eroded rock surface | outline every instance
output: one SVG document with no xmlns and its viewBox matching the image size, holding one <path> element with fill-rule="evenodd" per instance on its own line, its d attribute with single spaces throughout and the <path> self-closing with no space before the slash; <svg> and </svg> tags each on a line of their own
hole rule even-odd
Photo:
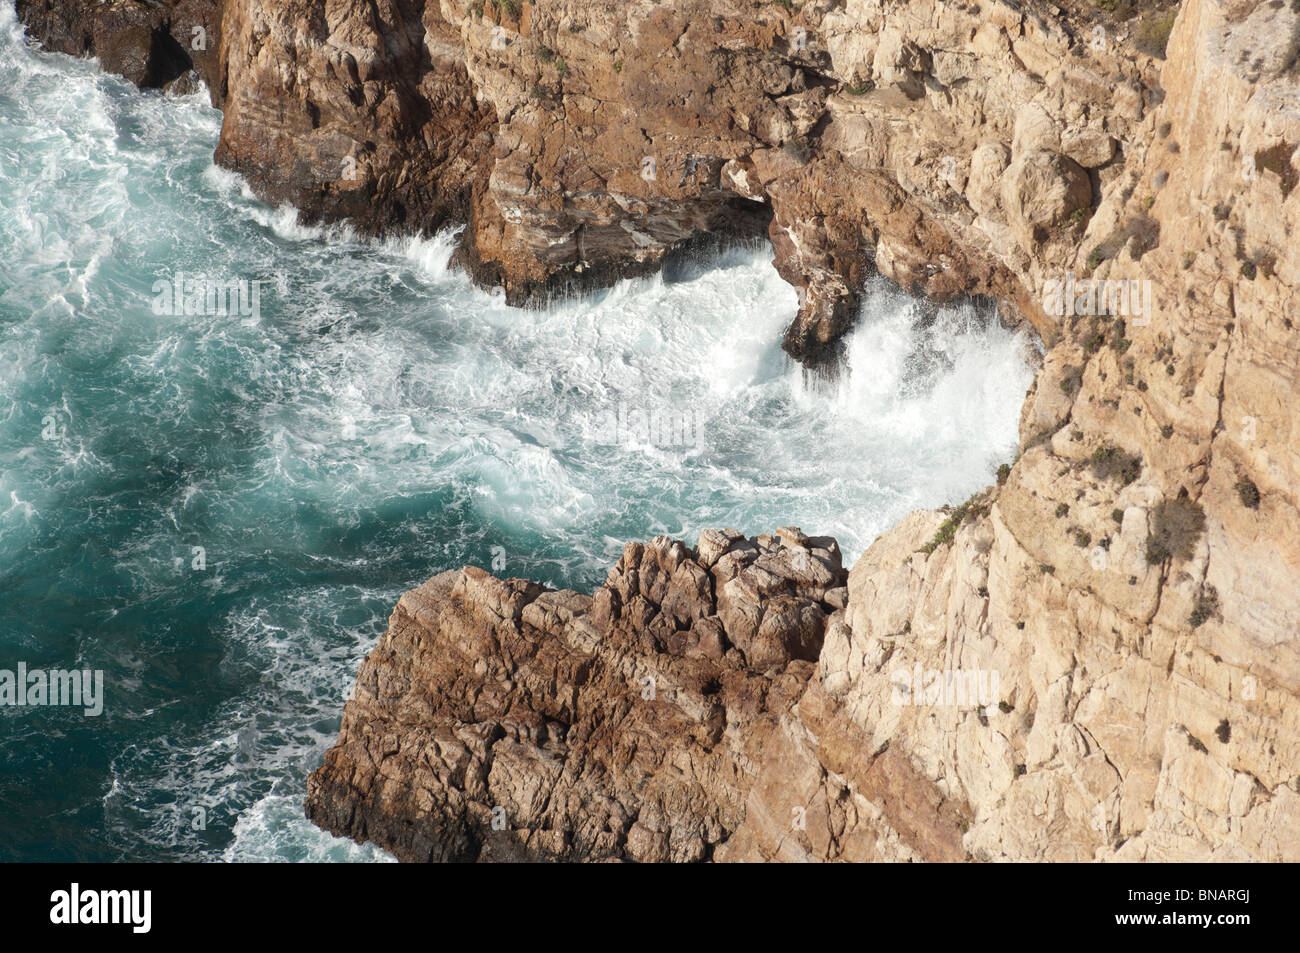
<svg viewBox="0 0 1300 953">
<path fill-rule="evenodd" d="M 1019 144 L 980 146 L 971 170 L 982 208 L 1005 218 L 987 234 L 1020 248 L 1019 230 L 1047 231 L 1022 253 L 1040 281 L 1077 281 L 1022 412 L 1020 450 L 992 486 L 952 512 L 917 512 L 875 542 L 850 571 L 846 609 L 826 618 L 815 670 L 745 730 L 763 739 L 724 798 L 743 807 L 712 859 L 1100 860 L 1300 860 L 1300 539 L 1296 313 L 1300 289 L 1299 200 L 1300 80 L 1292 39 L 1300 30 L 1300 14 L 1286 5 L 1187 0 L 1171 30 L 1159 104 L 1130 99 L 1136 129 L 1089 217 L 1065 213 L 1080 192 L 1074 165 L 1033 157 L 1042 143 L 1076 141 L 1023 109 Z M 798 638 L 766 642 L 749 606 L 781 602 L 753 572 L 714 589 L 729 640 L 798 646 Z M 1136 293 L 1118 314 L 1098 314 L 1096 278 Z M 1094 141 L 1069 158 L 1082 169 L 1107 151 Z M 837 608 L 845 596 L 832 589 L 814 609 Z M 1035 186 L 1060 172 L 1061 189 Z"/>
<path fill-rule="evenodd" d="M 309 781 L 308 816 L 330 831 L 381 845 L 403 860 L 627 859 L 645 861 L 708 860 L 741 824 L 770 739 L 795 727 L 791 707 L 807 686 L 827 628 L 842 620 L 845 577 L 836 543 L 787 529 L 749 541 L 733 531 L 706 532 L 697 551 L 669 538 L 631 544 L 594 597 L 491 576 L 474 568 L 444 573 L 402 597 L 383 638 L 364 663 L 336 745 Z"/>
<path fill-rule="evenodd" d="M 135 0 L 103 0 L 93 3 L 69 3 L 58 0 L 16 0 L 16 12 L 31 34 L 48 49 L 76 56 L 95 55 L 105 70 L 120 74 L 140 87 L 151 88 L 165 87 L 194 70 L 214 92 L 214 103 L 221 87 L 217 55 L 221 32 L 222 0 L 168 0 L 149 4 Z"/>
<path fill-rule="evenodd" d="M 1100 201 L 1138 161 L 1161 97 L 1160 62 L 1134 45 L 1135 23 L 1111 22 L 1089 4 L 1077 9 L 1006 0 L 813 0 L 800 4 L 742 0 L 387 0 L 364 4 L 341 0 L 113 0 L 109 4 L 20 0 L 20 12 L 37 38 L 60 50 L 98 53 L 106 67 L 149 83 L 160 37 L 188 52 L 225 114 L 217 160 L 241 173 L 270 202 L 292 201 L 309 220 L 347 218 L 362 229 L 430 231 L 451 222 L 466 222 L 457 259 L 482 284 L 502 287 L 513 304 L 646 272 L 706 242 L 768 234 L 779 273 L 800 290 L 799 309 L 784 339 L 788 352 L 811 365 L 835 357 L 840 337 L 856 320 L 863 281 L 877 272 L 929 298 L 978 293 L 1000 300 L 1006 317 L 1027 319 L 1049 340 L 1060 328 L 1039 304 L 1041 280 L 1077 254 Z M 207 27 L 207 51 L 190 52 L 192 29 Z M 1275 14 L 1280 30 L 1289 26 L 1290 9 Z"/>
<path fill-rule="evenodd" d="M 1296 310 L 1300 271 L 1294 155 L 1300 140 L 1300 81 L 1293 56 L 1299 16 L 1289 7 L 1190 0 L 1173 27 L 1162 77 L 1164 101 L 1151 115 L 1151 134 L 1127 145 L 1132 158 L 1087 225 L 1087 239 L 1069 266 L 1078 277 L 1149 281 L 1153 302 L 1148 315 L 1067 317 L 1022 411 L 1021 454 L 998 489 L 931 553 L 917 552 L 943 517 L 919 513 L 879 540 L 852 569 L 848 627 L 826 643 L 819 665 L 824 688 L 875 744 L 903 745 L 926 776 L 972 810 L 963 844 L 976 857 L 1019 859 L 1300 860 L 1300 554 L 1292 543 L 1297 523 Z M 923 666 L 1000 671 L 1004 711 L 953 713 L 946 717 L 881 700 L 892 670 Z"/>
</svg>

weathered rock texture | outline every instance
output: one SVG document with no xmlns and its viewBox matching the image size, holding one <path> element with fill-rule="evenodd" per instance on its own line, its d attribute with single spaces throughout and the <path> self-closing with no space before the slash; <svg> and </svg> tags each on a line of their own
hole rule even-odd
<svg viewBox="0 0 1300 953">
<path fill-rule="evenodd" d="M 769 744 L 795 723 L 789 709 L 804 693 L 827 628 L 842 624 L 846 576 L 836 544 L 788 529 L 750 541 L 731 531 L 706 533 L 697 552 L 665 538 L 630 545 L 595 598 L 517 580 L 501 581 L 476 568 L 444 573 L 403 596 L 380 643 L 364 663 L 336 745 L 309 781 L 308 816 L 327 830 L 380 844 L 403 860 L 631 859 L 645 861 L 694 861 L 711 858 L 745 819 Z"/>
<path fill-rule="evenodd" d="M 1022 412 L 1021 451 L 999 486 L 954 513 L 917 513 L 878 540 L 851 571 L 845 611 L 831 592 L 764 592 L 757 572 L 732 601 L 704 542 L 678 587 L 602 590 L 594 601 L 476 575 L 441 577 L 406 598 L 362 676 L 339 743 L 313 781 L 309 810 L 324 827 L 375 840 L 405 857 L 541 856 L 666 858 L 1300 859 L 1300 333 L 1300 191 L 1300 5 L 1288 0 L 1191 0 L 1123 22 L 1071 3 L 817 0 L 799 6 L 731 0 L 362 4 L 225 0 L 218 65 L 204 68 L 227 112 L 219 157 L 316 216 L 357 214 L 377 227 L 466 218 L 464 264 L 521 300 L 571 281 L 609 281 L 715 232 L 744 232 L 766 215 L 780 273 L 804 291 L 786 347 L 805 360 L 826 356 L 854 317 L 857 288 L 872 268 L 927 295 L 989 293 L 1033 322 L 1050 348 Z M 1050 314 L 1048 284 L 1073 278 L 1149 282 L 1151 307 L 1123 315 Z M 938 705 L 899 677 L 917 669 L 997 672 L 1000 705 Z M 73 20 L 26 0 L 23 13 L 38 32 L 68 30 L 77 51 L 121 2 Z M 637 694 L 638 674 L 665 677 L 653 702 Z M 504 806 L 509 832 L 491 831 L 494 806 Z"/>
<path fill-rule="evenodd" d="M 916 514 L 878 541 L 851 570 L 848 625 L 827 636 L 817 677 L 845 720 L 870 735 L 869 750 L 887 744 L 970 816 L 962 847 L 979 859 L 1300 860 L 1300 551 L 1296 549 L 1298 468 L 1296 310 L 1300 277 L 1295 152 L 1300 140 L 1299 12 L 1291 5 L 1188 1 L 1174 26 L 1161 79 L 1163 98 L 1126 145 L 1128 163 L 1104 191 L 1080 244 L 1038 249 L 1039 273 L 1150 281 L 1155 300 L 1150 321 L 1083 316 L 1065 320 L 1022 411 L 1021 454 L 1004 479 L 928 554 L 916 550 L 932 539 L 942 514 Z M 982 669 L 1000 672 L 1001 708 L 988 712 L 890 704 L 890 674 L 919 663 L 926 669 Z"/>
<path fill-rule="evenodd" d="M 30 33 L 49 49 L 67 54 L 96 56 L 105 70 L 119 74 L 143 88 L 163 87 L 194 70 L 213 92 L 214 104 L 219 104 L 220 81 L 217 54 L 221 30 L 221 0 L 171 0 L 146 4 L 137 0 L 106 0 L 70 3 L 57 0 L 16 0 L 16 11 Z"/>
<path fill-rule="evenodd" d="M 812 364 L 830 357 L 855 318 L 862 281 L 877 271 L 928 297 L 989 294 L 1050 337 L 1058 328 L 1038 304 L 1038 283 L 1077 248 L 1101 197 L 1140 160 L 1152 113 L 1160 99 L 1159 63 L 1127 42 L 1132 27 L 1029 2 L 814 0 L 798 5 L 757 0 L 380 0 L 214 0 L 74 2 L 19 0 L 20 11 L 37 37 L 59 49 L 91 52 L 139 82 L 163 82 L 161 45 L 184 57 L 195 25 L 207 27 L 208 51 L 191 56 L 225 114 L 217 161 L 241 172 L 269 201 L 292 201 L 308 219 L 348 218 L 365 230 L 435 229 L 451 221 L 467 222 L 458 259 L 482 283 L 502 286 L 515 303 L 654 269 L 670 255 L 713 239 L 769 232 L 781 276 L 800 288 L 800 307 L 784 341 L 791 354 Z M 1291 12 L 1269 13 L 1287 26 Z"/>
</svg>

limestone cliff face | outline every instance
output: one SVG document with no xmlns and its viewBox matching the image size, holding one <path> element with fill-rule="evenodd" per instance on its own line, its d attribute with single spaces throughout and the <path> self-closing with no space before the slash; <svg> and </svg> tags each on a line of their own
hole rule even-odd
<svg viewBox="0 0 1300 953">
<path fill-rule="evenodd" d="M 406 598 L 361 676 L 337 746 L 312 781 L 308 810 L 318 823 L 413 858 L 523 856 L 659 859 L 1300 859 L 1300 411 L 1296 411 L 1300 108 L 1300 4 L 1191 0 L 1123 22 L 1060 3 L 709 2 L 312 4 L 225 0 L 217 60 L 200 67 L 227 112 L 219 155 L 264 191 L 320 216 L 355 215 L 374 228 L 466 219 L 462 263 L 518 300 L 643 269 L 702 237 L 768 226 L 780 273 L 804 292 L 786 347 L 806 361 L 828 356 L 854 316 L 857 288 L 873 268 L 921 294 L 988 293 L 1036 326 L 1049 348 L 1022 412 L 1021 452 L 998 484 L 955 511 L 914 514 L 874 544 L 849 573 L 846 603 L 835 579 L 802 578 L 831 549 L 792 532 L 742 545 L 735 535 L 653 546 L 656 583 L 630 583 L 645 555 L 632 549 L 595 600 L 468 572 L 439 577 Z M 997 674 L 995 702 L 934 698 L 932 672 Z M 82 50 L 99 13 L 72 22 L 24 0 L 26 21 Z M 788 568 L 736 575 L 717 568 L 733 544 Z M 642 675 L 662 676 L 671 688 L 642 700 Z M 1098 314 L 1095 281 L 1102 289 L 1119 314 Z"/>
<path fill-rule="evenodd" d="M 1300 859 L 1300 585 L 1300 555 L 1292 542 L 1296 518 L 1295 316 L 1298 270 L 1294 151 L 1300 140 L 1300 80 L 1296 68 L 1297 12 L 1289 7 L 1190 0 L 1179 12 L 1160 79 L 1164 100 L 1141 125 L 1122 174 L 1108 186 L 1078 248 L 1044 249 L 1038 269 L 1152 283 L 1151 316 L 1067 318 L 1023 409 L 1021 455 L 1001 485 L 953 516 L 928 554 L 944 514 L 917 514 L 878 541 L 851 571 L 848 625 L 828 636 L 819 664 L 820 685 L 844 720 L 870 735 L 869 750 L 902 750 L 937 794 L 969 812 L 961 843 L 973 857 L 995 859 Z M 988 711 L 892 703 L 892 675 L 923 668 L 998 671 L 1001 707 Z"/>
</svg>

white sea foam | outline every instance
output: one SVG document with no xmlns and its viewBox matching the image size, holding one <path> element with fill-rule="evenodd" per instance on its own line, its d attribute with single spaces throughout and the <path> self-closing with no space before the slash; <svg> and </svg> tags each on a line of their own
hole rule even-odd
<svg viewBox="0 0 1300 953">
<path fill-rule="evenodd" d="M 299 797 L 281 796 L 266 796 L 242 815 L 236 825 L 234 839 L 221 858 L 226 862 L 254 862 L 269 863 L 292 862 L 395 862 L 396 858 L 369 844 L 359 845 L 347 840 L 334 837 L 311 824 L 304 815 Z"/>
</svg>

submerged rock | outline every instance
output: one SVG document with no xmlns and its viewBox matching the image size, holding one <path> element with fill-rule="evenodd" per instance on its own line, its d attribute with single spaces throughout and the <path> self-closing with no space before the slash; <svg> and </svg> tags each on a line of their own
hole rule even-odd
<svg viewBox="0 0 1300 953">
<path fill-rule="evenodd" d="M 175 79 L 167 83 L 163 88 L 165 95 L 176 97 L 192 95 L 203 89 L 202 79 L 196 70 L 189 70 Z"/>
</svg>

